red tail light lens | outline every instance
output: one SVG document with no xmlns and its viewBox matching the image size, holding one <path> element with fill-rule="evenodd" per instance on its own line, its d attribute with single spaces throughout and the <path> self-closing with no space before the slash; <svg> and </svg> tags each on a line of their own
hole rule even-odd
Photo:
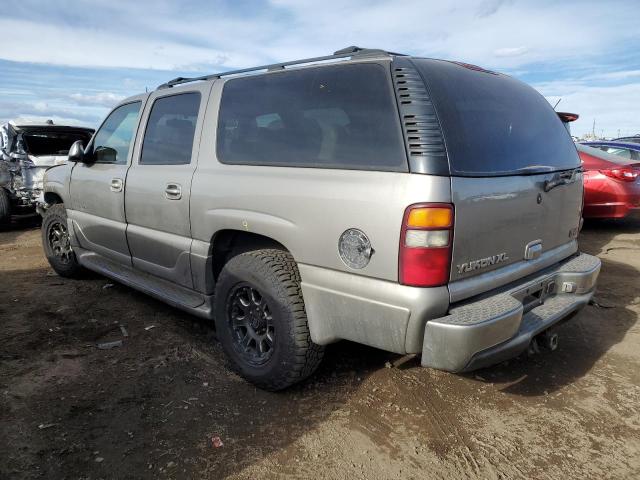
<svg viewBox="0 0 640 480">
<path fill-rule="evenodd" d="M 601 173 L 611 178 L 622 181 L 629 182 L 633 182 L 637 179 L 640 174 L 640 170 L 635 169 L 631 168 L 622 167 L 620 168 L 616 168 L 604 170 L 600 170 Z"/>
<path fill-rule="evenodd" d="M 407 208 L 404 215 L 400 239 L 399 262 L 399 282 L 404 285 L 422 287 L 432 287 L 445 285 L 449 279 L 454 218 L 454 210 L 451 204 L 416 204 Z"/>
</svg>

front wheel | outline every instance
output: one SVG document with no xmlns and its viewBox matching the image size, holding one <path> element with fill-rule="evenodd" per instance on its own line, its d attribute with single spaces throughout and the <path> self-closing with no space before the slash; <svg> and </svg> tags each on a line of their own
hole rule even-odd
<svg viewBox="0 0 640 480">
<path fill-rule="evenodd" d="M 42 241 L 45 254 L 52 268 L 61 276 L 71 278 L 77 278 L 82 273 L 83 269 L 77 260 L 76 256 L 71 247 L 67 221 L 66 209 L 63 204 L 55 204 L 48 209 L 43 218 L 41 230 L 42 234 Z"/>
<path fill-rule="evenodd" d="M 324 348 L 311 341 L 300 283 L 300 276 L 296 263 L 289 253 L 278 250 L 269 249 L 249 252 L 234 257 L 224 266 L 217 283 L 215 295 L 215 320 L 218 337 L 235 370 L 246 379 L 261 388 L 272 391 L 281 390 L 310 376 L 316 369 L 322 359 Z"/>
</svg>

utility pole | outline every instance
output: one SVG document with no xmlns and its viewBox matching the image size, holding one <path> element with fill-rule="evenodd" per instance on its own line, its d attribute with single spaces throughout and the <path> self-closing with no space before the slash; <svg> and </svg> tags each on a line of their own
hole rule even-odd
<svg viewBox="0 0 640 480">
<path fill-rule="evenodd" d="M 596 139 L 595 134 L 595 126 L 596 122 L 595 117 L 593 121 L 592 132 L 592 138 L 595 140 Z"/>
</svg>

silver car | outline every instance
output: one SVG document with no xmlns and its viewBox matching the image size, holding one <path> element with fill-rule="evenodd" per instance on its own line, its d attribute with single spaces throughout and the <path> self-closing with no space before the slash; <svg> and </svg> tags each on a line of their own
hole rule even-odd
<svg viewBox="0 0 640 480">
<path fill-rule="evenodd" d="M 553 109 L 535 90 L 508 76 L 471 65 L 351 47 L 327 56 L 199 77 L 174 79 L 150 93 L 127 98 L 109 114 L 85 150 L 77 143 L 69 154 L 70 163 L 47 171 L 44 196 L 48 206 L 42 229 L 44 250 L 58 274 L 75 277 L 84 267 L 147 293 L 189 313 L 214 320 L 219 338 L 234 367 L 248 380 L 265 389 L 279 390 L 308 377 L 321 362 L 324 346 L 343 338 L 400 354 L 422 354 L 422 365 L 454 372 L 476 369 L 517 355 L 534 343 L 556 348 L 557 336 L 551 328 L 587 304 L 594 292 L 601 261 L 578 251 L 577 237 L 581 226 L 583 177 L 574 143 Z"/>
</svg>

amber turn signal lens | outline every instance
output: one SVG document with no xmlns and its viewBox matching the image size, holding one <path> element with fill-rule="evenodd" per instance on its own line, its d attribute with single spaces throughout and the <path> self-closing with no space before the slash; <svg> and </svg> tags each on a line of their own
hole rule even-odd
<svg viewBox="0 0 640 480">
<path fill-rule="evenodd" d="M 407 221 L 407 227 L 428 228 L 448 228 L 452 226 L 453 216 L 453 212 L 451 208 L 423 207 L 412 209 L 409 213 Z"/>
</svg>

